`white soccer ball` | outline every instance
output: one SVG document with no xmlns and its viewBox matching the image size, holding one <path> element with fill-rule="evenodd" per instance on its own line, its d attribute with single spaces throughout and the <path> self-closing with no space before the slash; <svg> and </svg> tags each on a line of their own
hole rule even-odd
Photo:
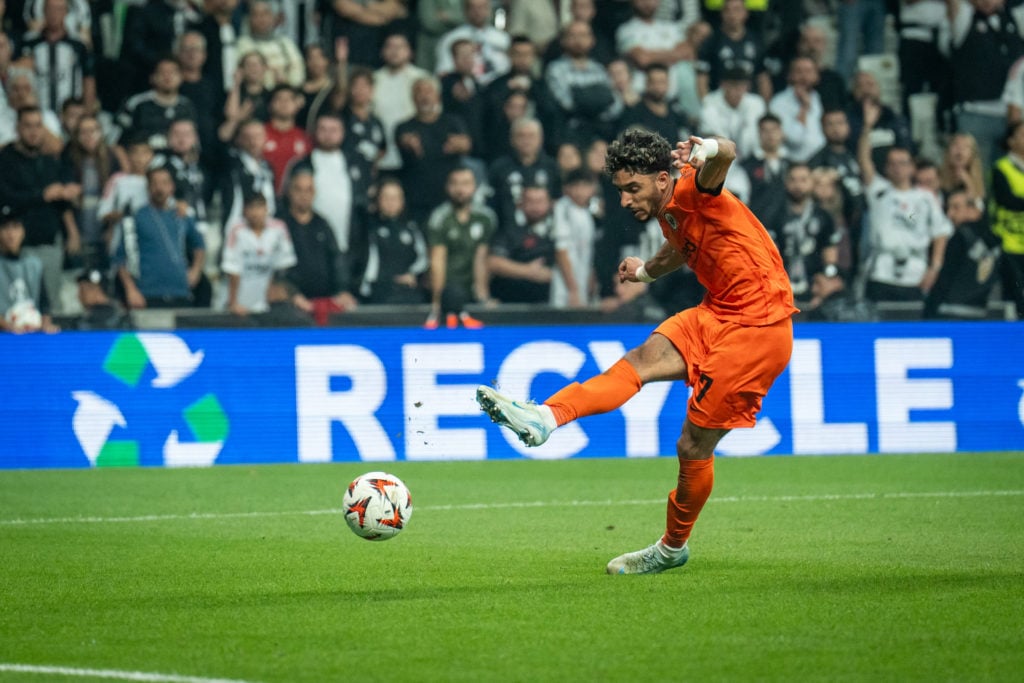
<svg viewBox="0 0 1024 683">
<path fill-rule="evenodd" d="M 9 309 L 5 317 L 8 324 L 14 331 L 22 332 L 38 331 L 42 325 L 42 317 L 32 301 L 26 300 L 16 304 Z"/>
<path fill-rule="evenodd" d="M 392 538 L 403 530 L 411 517 L 413 510 L 409 489 L 399 478 L 385 472 L 375 471 L 358 476 L 348 487 L 343 498 L 343 509 L 345 520 L 352 531 L 364 539 L 382 541 Z"/>
</svg>

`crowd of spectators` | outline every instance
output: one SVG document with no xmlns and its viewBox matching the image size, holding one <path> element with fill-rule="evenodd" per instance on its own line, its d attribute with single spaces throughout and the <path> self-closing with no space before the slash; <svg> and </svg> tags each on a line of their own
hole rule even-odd
<svg viewBox="0 0 1024 683">
<path fill-rule="evenodd" d="M 611 311 L 636 304 L 672 311 L 700 300 L 702 288 L 685 268 L 650 285 L 617 283 L 616 266 L 624 252 L 650 256 L 661 242 L 659 225 L 634 221 L 601 171 L 608 142 L 627 127 L 644 126 L 674 141 L 695 134 L 733 138 L 741 154 L 725 185 L 751 207 L 780 248 L 800 307 L 814 320 L 872 319 L 877 302 L 914 302 L 925 317 L 982 318 L 996 292 L 1024 314 L 1024 5 L 1015 0 L 473 0 L 0 0 L 0 329 L 54 331 L 53 315 L 78 315 L 83 329 L 124 326 L 130 309 L 199 307 L 252 318 L 316 325 L 366 304 L 430 306 L 425 327 L 479 327 L 472 311 L 515 303 Z M 899 69 L 896 94 L 886 93 L 873 55 L 887 55 Z M 931 104 L 924 139 L 911 128 L 911 101 L 923 94 Z"/>
</svg>

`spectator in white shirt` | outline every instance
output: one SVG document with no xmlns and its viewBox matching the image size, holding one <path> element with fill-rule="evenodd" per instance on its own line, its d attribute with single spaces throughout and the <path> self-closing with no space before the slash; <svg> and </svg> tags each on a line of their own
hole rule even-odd
<svg viewBox="0 0 1024 683">
<path fill-rule="evenodd" d="M 948 218 L 944 215 L 937 199 L 931 191 L 913 185 L 914 165 L 909 151 L 896 146 L 888 151 L 884 178 L 878 175 L 872 158 L 869 131 L 880 115 L 881 107 L 876 103 L 867 100 L 864 105 L 865 125 L 858 142 L 858 159 L 862 172 L 869 214 L 868 257 L 864 267 L 867 275 L 866 298 L 873 301 L 921 301 L 934 284 L 942 267 L 947 240 L 954 231 Z"/>
<path fill-rule="evenodd" d="M 730 68 L 723 73 L 720 87 L 707 95 L 702 102 L 699 128 L 703 136 L 716 135 L 730 139 L 736 142 L 738 158 L 744 158 L 753 154 L 759 145 L 758 122 L 767 109 L 764 99 L 759 95 L 750 92 L 751 80 L 750 74 L 741 68 Z"/>
<path fill-rule="evenodd" d="M 789 86 L 771 99 L 768 109 L 782 121 L 785 148 L 788 156 L 794 161 L 805 162 L 826 143 L 821 123 L 823 108 L 820 96 L 815 89 L 819 77 L 817 67 L 812 59 L 798 56 L 790 62 L 789 75 Z"/>
<path fill-rule="evenodd" d="M 466 22 L 445 34 L 437 44 L 435 73 L 441 77 L 454 69 L 451 47 L 455 41 L 466 38 L 478 46 L 477 54 L 476 75 L 482 84 L 486 85 L 499 76 L 507 72 L 510 67 L 508 52 L 512 39 L 505 31 L 495 28 L 491 23 L 491 0 L 464 0 L 464 14 Z"/>
<path fill-rule="evenodd" d="M 374 72 L 374 112 L 384 126 L 387 145 L 386 153 L 379 163 L 380 170 L 396 170 L 402 167 L 401 155 L 394 139 L 394 131 L 398 124 L 413 117 L 416 111 L 412 95 L 412 85 L 416 81 L 430 76 L 429 72 L 411 63 L 412 53 L 407 37 L 400 33 L 393 33 L 385 39 L 380 52 L 385 65 Z"/>
<path fill-rule="evenodd" d="M 229 310 L 236 315 L 243 316 L 253 313 L 264 313 L 270 309 L 271 297 L 271 286 L 275 279 L 283 280 L 283 272 L 296 264 L 296 256 L 287 227 L 281 220 L 269 217 L 266 199 L 260 193 L 252 193 L 244 198 L 243 219 L 231 226 L 228 232 L 222 258 L 222 271 L 228 275 L 229 296 L 228 301 Z"/>
</svg>

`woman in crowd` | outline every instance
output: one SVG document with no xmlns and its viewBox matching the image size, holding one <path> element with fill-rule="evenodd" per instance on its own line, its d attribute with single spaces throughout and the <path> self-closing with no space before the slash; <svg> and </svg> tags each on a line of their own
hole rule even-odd
<svg viewBox="0 0 1024 683">
<path fill-rule="evenodd" d="M 943 195 L 947 195 L 955 189 L 965 189 L 971 198 L 982 199 L 986 196 L 983 171 L 977 142 L 971 133 L 958 133 L 952 136 L 947 146 L 939 172 Z"/>
<path fill-rule="evenodd" d="M 62 153 L 62 163 L 69 178 L 82 187 L 81 202 L 75 214 L 81 237 L 85 267 L 104 269 L 107 264 L 107 247 L 109 238 L 98 212 L 103 190 L 109 178 L 121 169 L 116 156 L 104 140 L 101 124 L 96 116 L 87 114 L 81 117 L 71 139 Z"/>
</svg>

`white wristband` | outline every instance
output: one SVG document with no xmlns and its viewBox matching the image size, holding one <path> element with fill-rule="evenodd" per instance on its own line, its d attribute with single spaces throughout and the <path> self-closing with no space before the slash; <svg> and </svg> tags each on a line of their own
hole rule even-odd
<svg viewBox="0 0 1024 683">
<path fill-rule="evenodd" d="M 654 282 L 656 278 L 648 274 L 643 263 L 635 270 L 635 277 L 639 282 L 648 283 Z"/>
<path fill-rule="evenodd" d="M 719 150 L 719 145 L 716 139 L 708 138 L 704 140 L 701 146 L 703 151 L 704 158 L 709 159 L 714 158 L 717 154 Z"/>
<path fill-rule="evenodd" d="M 711 138 L 707 138 L 700 143 L 692 146 L 689 161 L 703 161 L 712 158 L 717 155 L 719 148 L 717 140 Z"/>
</svg>

